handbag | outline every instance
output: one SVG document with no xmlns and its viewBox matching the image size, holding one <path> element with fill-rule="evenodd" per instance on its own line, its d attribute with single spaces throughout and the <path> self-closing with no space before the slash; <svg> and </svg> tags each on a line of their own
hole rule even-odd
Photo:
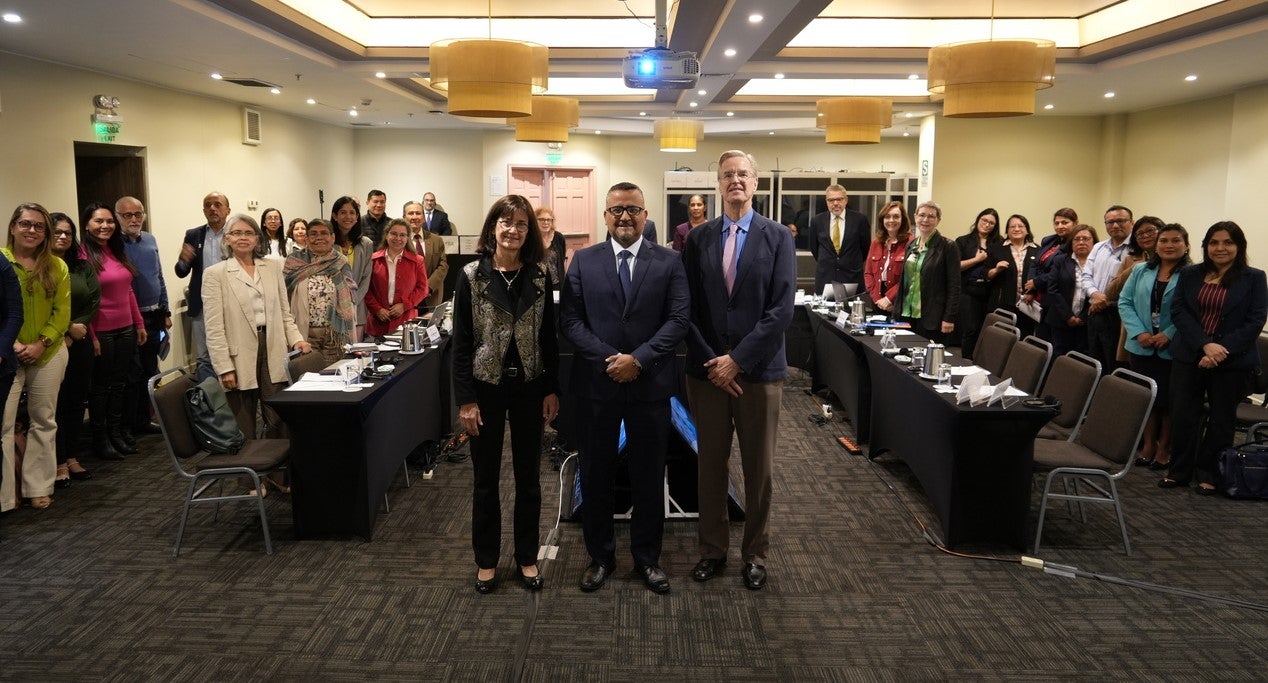
<svg viewBox="0 0 1268 683">
<path fill-rule="evenodd" d="M 1252 500 L 1259 499 L 1268 499 L 1268 440 L 1258 440 L 1245 443 L 1240 446 L 1226 448 L 1219 454 L 1218 463 L 1221 482 L 1221 490 L 1228 498 Z"/>
<path fill-rule="evenodd" d="M 226 395 L 217 376 L 205 379 L 186 391 L 185 407 L 194 437 L 202 449 L 212 454 L 228 454 L 238 452 L 244 444 L 246 439 L 239 427 L 232 411 L 228 404 Z"/>
</svg>

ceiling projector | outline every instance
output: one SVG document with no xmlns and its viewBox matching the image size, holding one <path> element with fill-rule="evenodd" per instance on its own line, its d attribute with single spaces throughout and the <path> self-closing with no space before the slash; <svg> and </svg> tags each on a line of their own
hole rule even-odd
<svg viewBox="0 0 1268 683">
<path fill-rule="evenodd" d="M 691 52 L 675 52 L 662 48 L 651 48 L 646 50 L 631 53 L 623 61 L 623 72 L 624 84 L 629 88 L 672 89 L 684 89 L 696 87 L 699 79 L 700 65 L 695 53 Z"/>
</svg>

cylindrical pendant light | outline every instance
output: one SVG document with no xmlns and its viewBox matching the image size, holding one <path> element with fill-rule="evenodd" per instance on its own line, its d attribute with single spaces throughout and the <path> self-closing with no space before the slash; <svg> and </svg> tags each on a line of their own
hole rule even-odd
<svg viewBox="0 0 1268 683">
<path fill-rule="evenodd" d="M 508 124 L 514 122 L 517 141 L 534 142 L 567 142 L 569 138 L 569 130 L 579 125 L 579 101 L 575 98 L 545 95 L 532 97 L 532 115 L 508 121 Z"/>
<path fill-rule="evenodd" d="M 892 124 L 892 99 L 881 97 L 837 97 L 817 101 L 817 127 L 825 129 L 825 142 L 832 144 L 874 144 L 880 142 L 880 131 Z"/>
<path fill-rule="evenodd" d="M 1034 113 L 1035 91 L 1053 86 L 1055 76 L 1056 45 L 1051 40 L 1031 39 L 964 42 L 933 47 L 929 53 L 928 87 L 930 92 L 944 95 L 943 114 L 949 117 L 1000 117 L 1029 115 Z"/>
<path fill-rule="evenodd" d="M 532 95 L 544 92 L 548 85 L 548 47 L 534 43 L 496 39 L 450 39 L 431 44 L 429 49 L 430 79 L 433 88 L 448 92 L 448 113 L 461 116 L 518 118 L 532 115 Z"/>
<path fill-rule="evenodd" d="M 654 128 L 654 135 L 659 145 L 660 151 L 667 152 L 694 152 L 697 148 L 697 141 L 703 138 L 703 123 L 699 121 L 678 119 L 663 119 L 655 121 Z"/>
</svg>

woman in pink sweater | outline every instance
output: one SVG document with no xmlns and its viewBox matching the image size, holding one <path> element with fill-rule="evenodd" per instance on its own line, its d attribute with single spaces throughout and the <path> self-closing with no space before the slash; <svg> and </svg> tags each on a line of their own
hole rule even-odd
<svg viewBox="0 0 1268 683">
<path fill-rule="evenodd" d="M 94 450 L 99 458 L 117 460 L 128 454 L 135 454 L 137 450 L 129 434 L 122 427 L 122 402 L 127 372 L 137 346 L 146 343 L 146 331 L 132 287 L 132 280 L 136 272 L 125 252 L 117 218 L 109 206 L 94 202 L 85 209 L 81 226 L 81 241 L 86 258 L 97 273 L 101 288 L 99 311 L 89 327 L 96 356 L 89 399 L 89 409 Z"/>
</svg>

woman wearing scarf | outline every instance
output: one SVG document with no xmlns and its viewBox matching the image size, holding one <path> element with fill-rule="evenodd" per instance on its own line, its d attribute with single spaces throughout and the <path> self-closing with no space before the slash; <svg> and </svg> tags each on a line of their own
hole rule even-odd
<svg viewBox="0 0 1268 683">
<path fill-rule="evenodd" d="M 314 220 L 307 227 L 308 246 L 288 257 L 283 269 L 292 312 L 296 325 L 315 351 L 334 364 L 344 356 L 344 344 L 352 343 L 356 325 L 356 311 L 357 287 L 347 260 L 334 247 L 334 228 L 326 221 Z"/>
</svg>

